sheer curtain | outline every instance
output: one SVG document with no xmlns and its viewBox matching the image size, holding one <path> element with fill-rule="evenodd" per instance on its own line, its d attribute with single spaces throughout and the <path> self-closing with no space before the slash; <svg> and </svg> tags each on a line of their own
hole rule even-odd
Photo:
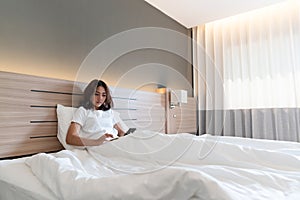
<svg viewBox="0 0 300 200">
<path fill-rule="evenodd" d="M 193 54 L 194 60 L 196 93 L 199 98 L 199 114 L 200 134 L 207 133 L 218 135 L 228 135 L 281 140 L 300 141 L 300 16 L 299 1 L 291 1 L 281 4 L 224 19 L 193 28 Z"/>
</svg>

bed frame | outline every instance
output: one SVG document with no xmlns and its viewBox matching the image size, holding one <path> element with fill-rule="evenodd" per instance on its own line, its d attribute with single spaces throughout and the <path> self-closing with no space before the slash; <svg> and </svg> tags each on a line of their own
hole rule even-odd
<svg viewBox="0 0 300 200">
<path fill-rule="evenodd" d="M 76 107 L 82 98 L 82 92 L 87 83 L 80 83 L 71 81 L 49 78 L 0 71 L 0 158 L 8 158 L 18 156 L 29 155 L 41 152 L 54 152 L 63 149 L 57 138 L 57 128 L 56 105 L 59 104 Z M 111 90 L 114 103 L 114 110 L 120 113 L 121 119 L 125 122 L 128 127 L 134 127 L 138 129 L 158 131 L 164 133 L 187 132 L 196 133 L 196 108 L 194 103 L 184 106 L 188 109 L 174 110 L 169 111 L 168 100 L 168 95 L 158 93 L 128 89 L 111 87 Z M 175 119 L 175 114 L 182 117 Z M 185 120 L 177 121 L 184 118 Z M 170 127 L 176 127 L 175 129 Z"/>
</svg>

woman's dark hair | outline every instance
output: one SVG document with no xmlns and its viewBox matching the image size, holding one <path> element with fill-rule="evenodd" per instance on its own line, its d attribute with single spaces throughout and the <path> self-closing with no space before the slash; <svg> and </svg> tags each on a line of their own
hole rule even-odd
<svg viewBox="0 0 300 200">
<path fill-rule="evenodd" d="M 82 106 L 87 109 L 92 109 L 94 105 L 93 104 L 91 100 L 94 95 L 95 95 L 96 89 L 100 86 L 101 86 L 105 89 L 106 95 L 106 97 L 105 102 L 96 110 L 101 110 L 105 111 L 108 110 L 113 107 L 113 101 L 111 96 L 110 91 L 107 85 L 104 81 L 95 79 L 88 84 L 84 91 L 84 96 L 81 105 Z"/>
</svg>

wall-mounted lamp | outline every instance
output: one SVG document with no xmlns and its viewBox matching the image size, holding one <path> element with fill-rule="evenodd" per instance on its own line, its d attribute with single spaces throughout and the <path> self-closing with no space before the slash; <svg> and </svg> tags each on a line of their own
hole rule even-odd
<svg viewBox="0 0 300 200">
<path fill-rule="evenodd" d="M 157 93 L 164 94 L 166 93 L 166 88 L 165 87 L 163 88 L 157 88 L 156 91 Z"/>
<path fill-rule="evenodd" d="M 157 84 L 157 87 L 156 92 L 161 94 L 165 94 L 167 92 L 167 88 L 163 85 L 159 84 Z"/>
<path fill-rule="evenodd" d="M 185 90 L 170 90 L 170 108 L 172 109 L 176 107 L 174 106 L 179 106 L 183 103 L 187 103 L 187 91 Z"/>
</svg>

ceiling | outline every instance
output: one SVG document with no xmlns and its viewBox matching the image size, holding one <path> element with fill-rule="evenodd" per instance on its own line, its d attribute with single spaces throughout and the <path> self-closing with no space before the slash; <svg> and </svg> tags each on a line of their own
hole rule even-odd
<svg viewBox="0 0 300 200">
<path fill-rule="evenodd" d="M 144 0 L 147 2 L 180 23 L 187 28 L 189 28 L 209 22 L 220 19 L 235 15 L 252 10 L 257 9 L 268 6 L 285 1 L 287 0 Z"/>
</svg>

